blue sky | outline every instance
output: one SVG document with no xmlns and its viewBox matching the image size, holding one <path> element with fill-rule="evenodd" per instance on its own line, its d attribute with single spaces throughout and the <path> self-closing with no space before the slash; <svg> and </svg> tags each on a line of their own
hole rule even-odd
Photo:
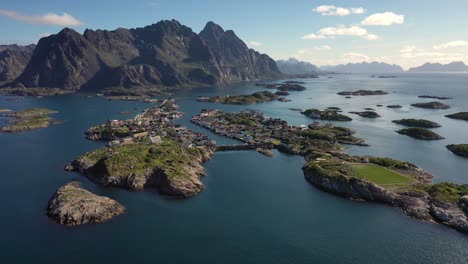
<svg viewBox="0 0 468 264">
<path fill-rule="evenodd" d="M 107 29 L 139 27 L 154 23 L 163 19 L 176 19 L 199 33 L 208 20 L 214 21 L 226 29 L 232 29 L 252 47 L 277 59 L 293 57 L 320 65 L 367 61 L 380 61 L 399 64 L 406 68 L 422 64 L 427 61 L 444 63 L 457 60 L 468 62 L 468 33 L 466 35 L 468 0 L 344 0 L 328 1 L 294 0 L 287 1 L 273 0 L 239 0 L 235 1 L 203 0 L 192 1 L 184 0 L 135 0 L 131 1 L 115 0 L 110 1 L 100 0 L 39 0 L 0 0 L 0 44 L 18 43 L 22 44 L 35 43 L 41 36 L 56 33 L 66 25 L 82 33 L 86 28 L 97 29 Z"/>
</svg>

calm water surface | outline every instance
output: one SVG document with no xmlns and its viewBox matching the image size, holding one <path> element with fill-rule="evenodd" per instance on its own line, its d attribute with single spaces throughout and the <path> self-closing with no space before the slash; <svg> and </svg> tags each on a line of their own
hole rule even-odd
<svg viewBox="0 0 468 264">
<path fill-rule="evenodd" d="M 83 133 L 89 126 L 104 122 L 109 118 L 127 118 L 151 105 L 138 102 L 111 102 L 98 98 L 90 98 L 82 94 L 10 102 L 0 96 L 0 108 L 19 109 L 30 107 L 45 107 L 61 111 L 55 117 L 65 122 L 46 129 L 11 135 L 0 134 L 0 173 L 2 180 L 0 187 L 0 258 L 3 263 L 105 263 L 109 262 L 154 263 L 444 263 L 468 263 L 468 237 L 444 227 L 411 219 L 396 209 L 376 204 L 354 202 L 319 191 L 305 181 L 301 169 L 303 158 L 277 153 L 276 158 L 268 158 L 254 152 L 234 152 L 218 153 L 205 165 L 208 175 L 203 180 L 207 189 L 192 199 L 182 201 L 163 198 L 153 191 L 135 192 L 96 186 L 81 175 L 63 172 L 63 165 L 83 153 L 104 144 L 83 139 Z M 395 79 L 380 79 L 356 75 L 337 75 L 330 79 L 324 78 L 306 80 L 307 91 L 292 94 L 290 103 L 275 102 L 246 107 L 264 111 L 268 116 L 282 118 L 293 124 L 307 124 L 313 121 L 288 108 L 322 108 L 336 106 L 348 111 L 361 111 L 367 107 L 375 108 L 383 117 L 374 121 L 355 116 L 353 122 L 339 124 L 358 130 L 358 136 L 365 138 L 372 147 L 353 147 L 348 150 L 350 154 L 387 156 L 413 162 L 436 175 L 435 181 L 450 181 L 468 184 L 468 160 L 456 156 L 446 150 L 445 145 L 455 143 L 468 143 L 468 123 L 444 118 L 445 114 L 468 110 L 468 75 L 403 75 Z M 78 179 L 91 191 L 114 198 L 127 207 L 127 213 L 105 224 L 68 228 L 50 222 L 45 215 L 46 203 L 56 189 L 72 179 Z M 176 96 L 186 115 L 180 122 L 189 127 L 206 133 L 219 143 L 230 144 L 234 141 L 217 136 L 190 123 L 189 119 L 203 108 L 218 108 L 228 111 L 241 111 L 246 106 L 227 106 L 195 102 L 197 95 L 242 94 L 263 90 L 251 84 L 242 84 L 230 87 L 206 88 L 181 93 Z M 401 118 L 425 118 L 441 123 L 444 127 L 433 130 L 447 138 L 436 142 L 426 142 L 399 135 L 393 131 L 402 128 L 390 121 Z M 423 94 L 455 97 L 445 102 L 453 107 L 449 110 L 411 109 L 410 103 L 432 101 L 416 97 Z M 382 89 L 391 93 L 385 96 L 357 97 L 349 100 L 335 94 L 341 90 Z M 403 109 L 377 108 L 377 104 L 401 104 Z M 119 111 L 133 111 L 128 115 L 118 115 Z"/>
</svg>

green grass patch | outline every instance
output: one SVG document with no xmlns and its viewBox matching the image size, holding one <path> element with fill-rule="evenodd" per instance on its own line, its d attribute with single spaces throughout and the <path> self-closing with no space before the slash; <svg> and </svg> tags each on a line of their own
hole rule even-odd
<svg viewBox="0 0 468 264">
<path fill-rule="evenodd" d="M 405 176 L 385 168 L 375 164 L 368 163 L 366 164 L 351 164 L 353 171 L 353 176 L 363 178 L 372 182 L 379 185 L 406 185 L 410 184 L 415 183 L 415 180 L 407 176 Z"/>
</svg>

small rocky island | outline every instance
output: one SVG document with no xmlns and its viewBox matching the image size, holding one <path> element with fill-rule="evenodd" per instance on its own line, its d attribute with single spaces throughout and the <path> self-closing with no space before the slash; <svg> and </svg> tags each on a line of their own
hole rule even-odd
<svg viewBox="0 0 468 264">
<path fill-rule="evenodd" d="M 324 110 L 314 109 L 308 109 L 301 113 L 302 114 L 314 119 L 324 120 L 329 121 L 352 121 L 352 118 L 342 114 L 340 114 L 338 110 L 332 110 L 328 109 Z"/>
<path fill-rule="evenodd" d="M 398 130 L 397 133 L 402 135 L 406 135 L 416 139 L 425 140 L 441 140 L 445 138 L 432 131 L 424 128 L 409 128 L 407 129 Z"/>
<path fill-rule="evenodd" d="M 123 206 L 114 200 L 106 197 L 96 195 L 80 187 L 79 182 L 71 182 L 58 189 L 49 202 L 47 211 L 48 217 L 57 222 L 57 223 L 69 226 L 75 226 L 90 223 L 97 223 L 104 222 L 120 214 L 124 213 L 125 209 Z"/>
<path fill-rule="evenodd" d="M 350 112 L 351 114 L 355 114 L 365 118 L 380 118 L 381 116 L 377 113 L 374 111 L 364 111 L 362 112 Z"/>
<path fill-rule="evenodd" d="M 400 119 L 402 120 L 397 120 L 391 121 L 394 123 L 410 127 L 429 128 L 437 128 L 441 127 L 441 125 L 435 122 L 427 120 L 421 119 Z"/>
<path fill-rule="evenodd" d="M 468 121 L 468 112 L 458 112 L 460 113 L 450 114 L 451 115 L 447 115 L 445 116 L 452 119 L 463 120 Z"/>
<path fill-rule="evenodd" d="M 400 105 L 388 105 L 387 108 L 394 109 L 399 109 L 404 108 Z"/>
<path fill-rule="evenodd" d="M 433 99 L 443 100 L 447 100 L 454 99 L 449 97 L 434 96 L 426 95 L 417 96 L 420 98 Z"/>
<path fill-rule="evenodd" d="M 448 145 L 447 148 L 448 149 L 455 154 L 459 156 L 468 158 L 468 144 L 450 144 L 452 145 Z"/>
<path fill-rule="evenodd" d="M 43 128 L 59 123 L 57 120 L 52 119 L 49 115 L 58 113 L 57 111 L 41 108 L 31 108 L 23 110 L 12 112 L 7 112 L 1 115 L 7 117 L 14 118 L 6 122 L 10 123 L 6 126 L 1 128 L 0 132 L 7 133 L 15 133 L 25 131 L 38 129 Z"/>
<path fill-rule="evenodd" d="M 347 91 L 339 92 L 338 95 L 347 96 L 363 96 L 382 95 L 387 95 L 388 93 L 382 90 L 360 90 L 356 91 Z"/>
<path fill-rule="evenodd" d="M 220 103 L 224 104 L 243 105 L 248 105 L 262 103 L 276 100 L 280 99 L 278 95 L 267 91 L 263 91 L 261 92 L 257 92 L 250 95 L 240 95 L 232 96 L 228 95 L 224 96 L 204 97 L 199 97 L 196 101 L 203 102 Z"/>
<path fill-rule="evenodd" d="M 285 81 L 285 82 L 278 84 L 256 84 L 256 86 L 259 86 L 264 87 L 270 89 L 276 89 L 279 91 L 302 91 L 306 90 L 306 87 L 305 87 L 300 84 L 304 84 L 303 82 L 289 81 Z"/>
<path fill-rule="evenodd" d="M 419 103 L 411 104 L 411 106 L 418 108 L 430 109 L 434 109 L 443 110 L 450 109 L 450 106 L 439 102 L 429 102 L 427 103 Z"/>
</svg>

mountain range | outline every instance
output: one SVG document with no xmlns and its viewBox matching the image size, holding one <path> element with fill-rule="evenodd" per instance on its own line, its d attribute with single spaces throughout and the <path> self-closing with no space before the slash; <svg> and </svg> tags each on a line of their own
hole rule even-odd
<svg viewBox="0 0 468 264">
<path fill-rule="evenodd" d="M 397 65 L 393 64 L 393 65 L 385 63 L 377 62 L 363 62 L 361 63 L 352 63 L 344 64 L 333 66 L 321 66 L 319 69 L 321 70 L 334 72 L 345 73 L 395 73 L 404 72 L 403 68 Z"/>
<path fill-rule="evenodd" d="M 468 66 L 466 65 L 462 62 L 453 62 L 448 64 L 432 63 L 425 63 L 424 65 L 417 67 L 411 68 L 407 71 L 409 72 L 418 73 L 431 73 L 438 72 L 468 72 Z"/>
<path fill-rule="evenodd" d="M 11 81 L 15 79 L 22 73 L 29 61 L 32 55 L 35 45 L 21 46 L 15 44 L 13 45 L 0 45 L 0 82 Z"/>
<path fill-rule="evenodd" d="M 114 88 L 125 89 L 144 89 L 153 90 L 208 85 L 221 85 L 244 81 L 280 78 L 282 75 L 273 59 L 248 47 L 232 30 L 225 30 L 213 22 L 208 22 L 203 30 L 198 34 L 175 20 L 166 20 L 141 28 L 128 29 L 120 28 L 112 31 L 87 29 L 83 35 L 68 27 L 56 34 L 40 39 L 23 71 L 9 86 L 32 88 L 57 88 L 68 91 L 87 90 L 91 91 Z"/>
<path fill-rule="evenodd" d="M 276 62 L 279 69 L 282 73 L 290 75 L 303 74 L 310 74 L 317 73 L 319 69 L 318 68 L 318 67 L 308 62 L 300 61 L 296 59 L 292 58 L 291 58 L 287 60 L 279 60 Z"/>
</svg>

